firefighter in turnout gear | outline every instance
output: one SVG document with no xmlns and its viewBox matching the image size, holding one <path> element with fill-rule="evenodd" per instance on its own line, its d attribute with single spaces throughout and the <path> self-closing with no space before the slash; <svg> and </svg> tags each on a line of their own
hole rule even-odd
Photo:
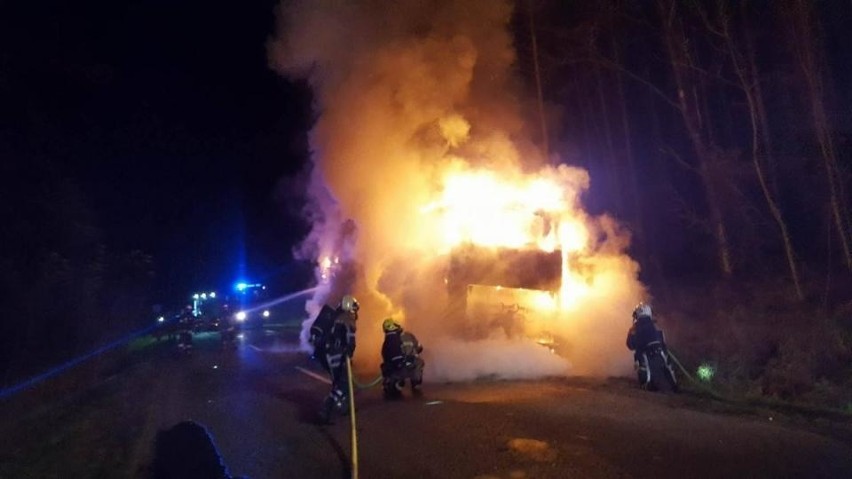
<svg viewBox="0 0 852 479">
<path fill-rule="evenodd" d="M 387 318 L 382 325 L 385 336 L 382 348 L 382 354 L 383 362 L 381 367 L 383 379 L 383 387 L 386 397 L 394 397 L 400 394 L 405 385 L 405 379 L 409 380 L 413 392 L 419 392 L 425 362 L 420 356 L 423 350 L 422 346 L 413 334 L 403 329 L 401 325 L 391 318 Z"/>
<path fill-rule="evenodd" d="M 314 347 L 314 357 L 331 376 L 332 384 L 331 391 L 324 401 L 321 413 L 322 422 L 330 422 L 334 411 L 345 415 L 348 411 L 347 404 L 349 392 L 346 358 L 351 358 L 355 349 L 355 339 L 356 323 L 358 316 L 359 305 L 356 299 L 349 295 L 345 295 L 337 309 L 332 309 L 326 306 L 319 314 L 311 329 L 311 342 Z"/>
<path fill-rule="evenodd" d="M 645 303 L 639 303 L 632 313 L 633 323 L 628 332 L 626 343 L 627 348 L 634 352 L 634 365 L 639 383 L 642 387 L 647 387 L 651 372 L 649 369 L 648 354 L 654 351 L 658 351 L 664 362 L 665 369 L 664 373 L 668 375 L 673 388 L 677 387 L 673 367 L 670 361 L 668 351 L 663 332 L 656 327 L 652 314 L 651 306 Z"/>
<path fill-rule="evenodd" d="M 657 329 L 652 318 L 652 311 L 650 305 L 641 302 L 633 311 L 633 324 L 629 330 L 625 345 L 633 352 L 637 361 L 640 354 L 652 343 L 661 343 L 665 349 L 665 344 L 662 331 Z"/>
</svg>

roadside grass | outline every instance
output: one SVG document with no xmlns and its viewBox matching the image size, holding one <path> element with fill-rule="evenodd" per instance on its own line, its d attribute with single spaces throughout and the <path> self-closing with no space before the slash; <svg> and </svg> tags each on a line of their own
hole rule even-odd
<svg viewBox="0 0 852 479">
<path fill-rule="evenodd" d="M 108 351 L 2 401 L 0 413 L 0 478 L 63 478 L 67 477 L 110 478 L 137 474 L 129 470 L 139 451 L 139 439 L 149 411 L 152 382 L 169 370 L 163 368 L 171 363 L 176 341 L 149 335 L 134 339 L 124 346 Z M 212 348 L 219 339 L 218 332 L 196 334 L 194 341 L 197 346 Z M 300 321 L 282 321 L 263 326 L 281 332 L 297 331 L 300 327 Z"/>
<path fill-rule="evenodd" d="M 724 395 L 705 386 L 693 384 L 686 384 L 681 387 L 680 394 L 686 398 L 693 398 L 701 401 L 702 406 L 709 406 L 716 412 L 728 412 L 740 414 L 756 414 L 763 415 L 767 411 L 773 411 L 788 416 L 796 416 L 804 419 L 813 420 L 822 419 L 841 422 L 852 422 L 852 410 L 824 407 L 808 403 L 787 400 L 775 397 L 758 396 L 742 394 L 738 395 Z"/>
<path fill-rule="evenodd" d="M 70 477 L 105 478 L 116 477 L 116 471 L 126 470 L 132 448 L 135 443 L 132 425 L 142 419 L 143 408 L 132 400 L 125 381 L 109 381 L 90 390 L 73 401 L 45 409 L 20 421 L 12 430 L 3 432 L 9 439 L 14 438 L 14 443 L 3 449 L 8 451 L 8 456 L 0 458 L 0 477 L 35 478 Z"/>
<path fill-rule="evenodd" d="M 795 411 L 804 415 L 817 414 L 848 421 L 852 408 L 852 297 L 830 304 L 820 302 L 800 303 L 780 282 L 700 287 L 694 291 L 685 287 L 655 302 L 658 324 L 666 333 L 667 343 L 690 374 L 694 376 L 701 365 L 713 370 L 712 378 L 696 384 L 696 390 L 709 389 L 704 393 L 734 400 L 738 403 Z"/>
<path fill-rule="evenodd" d="M 79 477 L 96 478 L 116 478 L 116 471 L 126 470 L 136 439 L 134 432 L 143 418 L 146 406 L 137 400 L 145 384 L 137 384 L 139 375 L 149 373 L 153 365 L 145 361 L 147 354 L 165 346 L 152 343 L 145 349 L 124 348 L 94 362 L 68 372 L 66 377 L 36 387 L 7 400 L 2 430 L 4 446 L 0 462 L 0 477 L 29 478 Z"/>
</svg>

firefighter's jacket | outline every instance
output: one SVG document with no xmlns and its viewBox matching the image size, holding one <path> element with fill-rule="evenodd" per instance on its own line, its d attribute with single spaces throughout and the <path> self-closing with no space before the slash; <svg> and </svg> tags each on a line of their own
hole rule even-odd
<svg viewBox="0 0 852 479">
<path fill-rule="evenodd" d="M 651 343 L 658 342 L 665 349 L 665 344 L 662 331 L 658 330 L 655 326 L 653 321 L 650 317 L 644 316 L 640 316 L 634 323 L 628 333 L 626 341 L 626 346 L 632 351 L 640 353 L 648 347 Z"/>
<path fill-rule="evenodd" d="M 333 323 L 326 343 L 328 351 L 332 351 L 346 353 L 350 358 L 354 354 L 356 343 L 356 316 L 353 314 L 339 309 Z"/>
<path fill-rule="evenodd" d="M 310 341 L 315 349 L 315 354 L 321 356 L 327 353 L 340 353 L 345 352 L 351 357 L 355 350 L 356 314 L 347 312 L 340 308 L 334 309 L 324 306 L 312 326 L 310 332 Z"/>
<path fill-rule="evenodd" d="M 390 366 L 396 368 L 401 367 L 406 360 L 410 360 L 417 357 L 422 351 L 422 347 L 416 337 L 411 333 L 398 329 L 398 330 L 386 332 L 384 342 L 382 348 L 382 357 L 386 367 Z"/>
</svg>

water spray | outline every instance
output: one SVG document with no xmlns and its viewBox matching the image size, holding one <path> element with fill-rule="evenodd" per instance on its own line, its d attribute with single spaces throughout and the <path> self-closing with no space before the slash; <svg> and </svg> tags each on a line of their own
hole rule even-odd
<svg viewBox="0 0 852 479">
<path fill-rule="evenodd" d="M 249 313 L 261 310 L 265 310 L 273 306 L 275 306 L 312 293 L 316 291 L 319 287 L 312 287 L 282 296 L 251 308 L 241 310 L 241 313 Z M 266 317 L 269 315 L 263 315 Z"/>
</svg>

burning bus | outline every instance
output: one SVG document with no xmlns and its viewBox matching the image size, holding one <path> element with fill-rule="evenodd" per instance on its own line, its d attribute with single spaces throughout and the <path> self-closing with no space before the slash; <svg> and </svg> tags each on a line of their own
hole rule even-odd
<svg viewBox="0 0 852 479">
<path fill-rule="evenodd" d="M 547 169 L 536 175 L 499 175 L 489 170 L 448 172 L 438 199 L 422 209 L 437 226 L 444 250 L 450 250 L 444 257 L 448 315 L 454 318 L 462 337 L 481 339 L 501 333 L 508 339 L 531 338 L 553 350 L 557 348 L 558 323 L 577 303 L 589 288 L 579 271 L 577 260 L 587 246 L 589 234 L 576 203 L 580 188 L 575 185 L 576 175 L 567 168 Z"/>
<path fill-rule="evenodd" d="M 444 290 L 446 305 L 438 314 L 449 319 L 444 333 L 471 341 L 496 337 L 533 340 L 556 351 L 567 313 L 573 310 L 590 288 L 579 267 L 590 236 L 582 210 L 577 205 L 579 195 L 588 179 L 582 170 L 562 166 L 529 173 L 453 167 L 446 169 L 441 182 L 429 195 L 429 202 L 419 207 L 418 230 L 405 237 L 417 239 L 404 255 L 405 278 L 416 276 L 420 282 L 411 288 L 431 291 Z M 337 254 L 324 255 L 318 262 L 318 277 L 321 283 L 333 283 L 352 274 Z M 412 292 L 395 293 L 379 287 L 380 291 L 393 301 Z M 408 309 L 404 299 L 397 303 L 409 313 L 422 314 Z M 383 275 L 394 267 L 386 266 Z M 422 278 L 424 270 L 431 279 Z"/>
<path fill-rule="evenodd" d="M 462 319 L 462 334 L 467 337 L 482 338 L 501 330 L 510 339 L 531 335 L 537 339 L 550 333 L 545 324 L 556 320 L 561 272 L 561 256 L 559 251 L 551 252 L 502 248 L 485 248 L 469 244 L 454 249 L 450 256 L 446 279 L 448 306 L 451 315 Z"/>
</svg>

